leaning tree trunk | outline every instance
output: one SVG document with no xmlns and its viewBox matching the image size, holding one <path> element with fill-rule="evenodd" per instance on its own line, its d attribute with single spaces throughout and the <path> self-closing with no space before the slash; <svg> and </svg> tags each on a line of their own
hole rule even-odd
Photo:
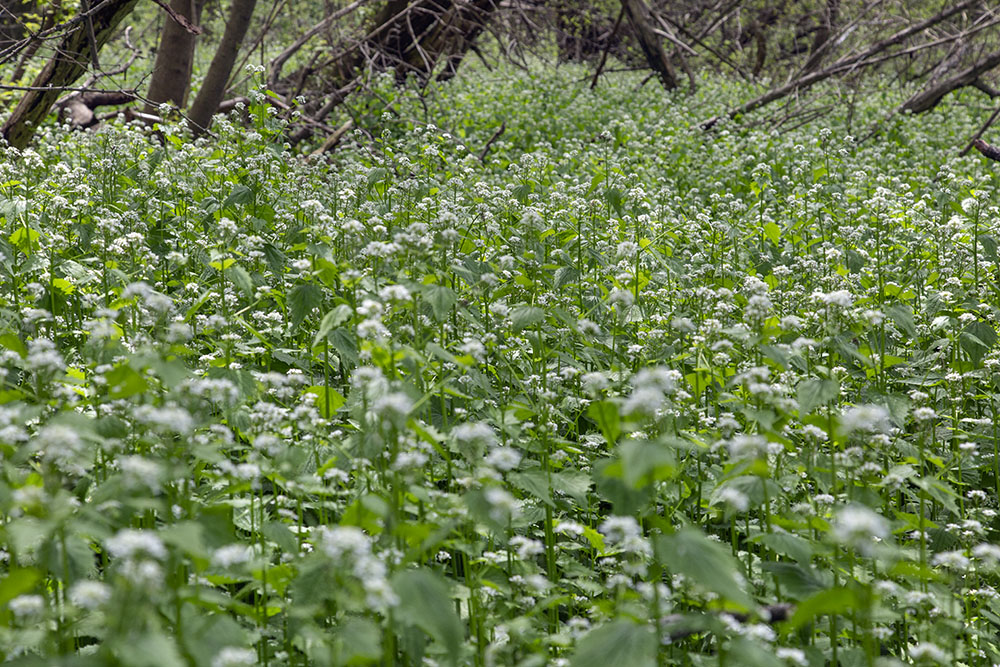
<svg viewBox="0 0 1000 667">
<path fill-rule="evenodd" d="M 1000 66 L 1000 51 L 995 51 L 964 70 L 933 85 L 929 88 L 911 97 L 900 107 L 900 111 L 908 111 L 912 113 L 920 113 L 928 111 L 936 107 L 947 94 L 962 87 L 974 84 L 982 74 Z"/>
<path fill-rule="evenodd" d="M 173 18 L 168 16 L 162 31 L 147 95 L 147 112 L 152 113 L 157 105 L 164 102 L 172 102 L 180 108 L 186 107 L 196 43 L 196 35 Z M 204 0 L 171 0 L 169 8 L 195 25 L 199 23 Z"/>
<path fill-rule="evenodd" d="M 447 81 L 456 75 L 459 67 L 470 50 L 474 48 L 475 41 L 485 29 L 492 13 L 497 9 L 499 0 L 470 0 L 457 6 L 458 16 L 457 24 L 450 39 L 450 45 L 446 47 L 447 55 L 444 69 L 438 76 L 438 81 Z"/>
<path fill-rule="evenodd" d="M 807 74 L 817 70 L 832 46 L 831 40 L 839 20 L 840 0 L 827 0 L 825 11 L 821 23 L 817 29 L 814 40 L 811 46 L 807 61 L 799 75 Z"/>
<path fill-rule="evenodd" d="M 227 84 L 244 38 L 251 22 L 256 0 L 233 0 L 223 37 L 217 49 L 203 83 L 188 113 L 189 124 L 196 134 L 201 134 L 209 128 L 213 116 L 225 96 Z"/>
<path fill-rule="evenodd" d="M 54 50 L 55 53 L 32 83 L 31 90 L 26 92 L 0 131 L 10 146 L 21 149 L 28 145 L 35 130 L 48 113 L 59 96 L 85 72 L 96 54 L 92 50 L 92 42 L 85 15 L 76 17 Z M 89 17 L 93 27 L 93 47 L 98 51 L 108 40 L 118 25 L 133 9 L 138 0 L 107 0 L 90 11 Z"/>
<path fill-rule="evenodd" d="M 659 77 L 664 87 L 668 90 L 676 89 L 678 84 L 674 69 L 664 49 L 649 20 L 649 9 L 642 0 L 621 0 L 629 21 L 632 26 L 649 66 Z"/>
<path fill-rule="evenodd" d="M 370 32 L 336 55 L 318 69 L 326 74 L 325 88 L 330 99 L 320 108 L 310 115 L 313 124 L 303 124 L 289 136 L 290 143 L 295 144 L 311 136 L 315 124 L 323 121 L 358 83 L 366 72 L 395 72 L 398 81 L 403 81 L 407 74 L 413 73 L 424 79 L 432 75 L 437 63 L 450 54 L 471 48 L 473 42 L 454 39 L 464 26 L 479 26 L 496 7 L 492 0 L 389 0 L 375 17 Z M 313 71 L 300 71 L 296 77 L 304 81 Z"/>
</svg>

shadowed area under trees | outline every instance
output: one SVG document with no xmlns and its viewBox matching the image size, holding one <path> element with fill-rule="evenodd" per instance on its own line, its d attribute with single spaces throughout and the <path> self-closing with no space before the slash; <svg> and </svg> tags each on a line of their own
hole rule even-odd
<svg viewBox="0 0 1000 667">
<path fill-rule="evenodd" d="M 230 108 L 245 92 L 247 78 L 235 68 L 241 63 L 262 63 L 277 115 L 290 121 L 286 135 L 292 144 L 315 139 L 323 143 L 343 126 L 326 122 L 349 96 L 370 94 L 369 84 L 378 73 L 391 72 L 400 86 L 448 80 L 472 53 L 486 68 L 502 60 L 526 67 L 528 62 L 587 62 L 593 68 L 592 85 L 622 69 L 648 69 L 669 95 L 680 89 L 694 90 L 700 75 L 715 73 L 755 82 L 760 94 L 723 114 L 701 120 L 706 130 L 724 118 L 788 125 L 823 112 L 829 105 L 806 95 L 818 82 L 841 81 L 841 105 L 885 77 L 913 92 L 897 111 L 919 113 L 932 109 L 951 91 L 972 86 L 994 98 L 994 70 L 1000 62 L 996 11 L 986 2 L 971 0 L 949 3 L 873 3 L 832 0 L 771 3 L 731 1 L 673 3 L 662 0 L 598 0 L 586 3 L 534 0 L 352 0 L 291 17 L 287 1 L 269 7 L 245 0 L 214 6 L 206 16 L 204 0 L 151 1 L 137 12 L 135 2 L 105 0 L 84 5 L 76 16 L 64 16 L 46 4 L 10 2 L 0 21 L 0 64 L 20 80 L 6 85 L 8 100 L 17 100 L 1 131 L 12 147 L 27 147 L 34 129 L 52 110 L 65 110 L 70 122 L 89 127 L 101 120 L 95 109 L 134 101 L 143 107 L 125 110 L 129 116 L 155 119 L 162 102 L 184 116 L 197 134 L 208 130 L 213 113 Z M 135 57 L 138 48 L 120 38 L 127 25 L 137 30 L 156 54 L 153 60 Z M 210 63 L 191 94 L 194 62 Z M 115 63 L 100 62 L 99 55 L 111 39 Z M 858 129 L 865 137 L 878 133 L 878 126 Z M 210 34 L 198 24 L 210 19 Z"/>
</svg>

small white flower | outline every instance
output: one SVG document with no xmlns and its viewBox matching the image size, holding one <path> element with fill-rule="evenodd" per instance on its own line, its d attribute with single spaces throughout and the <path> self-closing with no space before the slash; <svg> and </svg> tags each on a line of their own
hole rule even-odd
<svg viewBox="0 0 1000 667">
<path fill-rule="evenodd" d="M 126 529 L 119 532 L 114 536 L 106 540 L 106 547 L 111 556 L 125 560 L 131 559 L 138 555 L 145 555 L 161 561 L 167 557 L 167 551 L 162 541 L 156 534 L 146 531 L 130 529 Z"/>
<path fill-rule="evenodd" d="M 257 655 L 255 651 L 249 648 L 233 647 L 225 647 L 218 652 L 211 662 L 212 667 L 250 667 L 257 664 Z"/>
<path fill-rule="evenodd" d="M 521 454 L 515 449 L 511 447 L 495 447 L 490 451 L 485 460 L 486 464 L 502 471 L 508 471 L 512 470 L 518 466 L 521 460 Z"/>
<path fill-rule="evenodd" d="M 854 549 L 866 555 L 870 555 L 875 542 L 884 540 L 889 534 L 889 524 L 883 517 L 867 507 L 860 505 L 850 505 L 840 509 L 834 518 L 831 533 L 833 539 L 843 545 Z"/>
<path fill-rule="evenodd" d="M 109 600 L 111 596 L 111 590 L 107 585 L 101 582 L 88 580 L 75 583 L 69 590 L 69 597 L 72 604 L 83 609 L 92 610 L 98 608 Z"/>
<path fill-rule="evenodd" d="M 44 612 L 45 604 L 44 598 L 40 595 L 34 594 L 16 596 L 8 602 L 8 607 L 12 614 L 19 619 L 24 619 L 36 616 Z"/>
</svg>

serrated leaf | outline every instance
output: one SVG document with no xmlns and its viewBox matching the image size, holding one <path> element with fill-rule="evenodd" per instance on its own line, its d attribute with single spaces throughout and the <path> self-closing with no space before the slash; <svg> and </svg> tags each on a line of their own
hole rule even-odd
<svg viewBox="0 0 1000 667">
<path fill-rule="evenodd" d="M 431 306 L 435 319 L 440 322 L 445 320 L 449 315 L 457 300 L 457 296 L 452 288 L 442 285 L 429 285 L 423 288 L 423 294 L 424 298 Z"/>
<path fill-rule="evenodd" d="M 795 611 L 788 622 L 792 629 L 798 628 L 810 622 L 818 616 L 832 614 L 844 614 L 850 611 L 857 603 L 856 595 L 850 589 L 839 587 L 819 592 L 798 604 Z"/>
<path fill-rule="evenodd" d="M 795 563 L 785 562 L 764 561 L 760 564 L 763 570 L 771 573 L 781 587 L 783 593 L 797 600 L 803 599 L 815 594 L 820 591 L 825 589 L 828 584 L 823 582 L 811 569 Z"/>
<path fill-rule="evenodd" d="M 652 628 L 623 618 L 608 623 L 588 632 L 580 641 L 570 659 L 570 667 L 608 667 L 614 665 L 634 667 L 656 667 L 657 645 L 656 636 Z"/>
<path fill-rule="evenodd" d="M 796 396 L 799 407 L 799 416 L 803 417 L 811 413 L 813 409 L 834 399 L 839 395 L 840 387 L 838 382 L 834 380 L 811 378 L 798 383 L 796 390 Z"/>
<path fill-rule="evenodd" d="M 917 334 L 912 308 L 908 305 L 904 304 L 895 304 L 885 309 L 885 312 L 898 328 L 912 338 L 916 338 Z"/>
<path fill-rule="evenodd" d="M 249 273 L 240 264 L 234 264 L 229 267 L 228 274 L 234 285 L 246 295 L 249 296 L 254 293 L 254 283 Z"/>
<path fill-rule="evenodd" d="M 302 283 L 293 288 L 289 294 L 288 301 L 290 312 L 290 317 L 292 328 L 297 329 L 306 317 L 316 308 L 322 304 L 323 298 L 323 292 L 321 288 L 313 283 Z"/>
<path fill-rule="evenodd" d="M 781 233 L 781 229 L 775 222 L 768 222 L 763 227 L 763 231 L 766 237 L 776 246 L 780 246 Z"/>
<path fill-rule="evenodd" d="M 248 187 L 238 183 L 223 203 L 222 208 L 228 208 L 235 205 L 243 205 L 249 203 L 253 197 L 253 191 Z"/>
<path fill-rule="evenodd" d="M 346 398 L 337 390 L 320 385 L 306 387 L 305 392 L 315 395 L 315 404 L 322 417 L 329 420 L 346 402 Z"/>
<path fill-rule="evenodd" d="M 40 235 L 38 231 L 27 227 L 21 226 L 9 236 L 10 243 L 20 250 L 26 255 L 30 256 L 37 245 L 37 241 Z"/>
<path fill-rule="evenodd" d="M 599 427 L 606 441 L 611 446 L 613 447 L 621 433 L 621 420 L 618 407 L 614 402 L 606 400 L 591 402 L 588 407 L 587 414 Z"/>
<path fill-rule="evenodd" d="M 419 569 L 399 571 L 392 579 L 392 587 L 400 601 L 396 609 L 396 616 L 403 622 L 418 627 L 440 645 L 444 650 L 450 664 L 455 665 L 459 663 L 461 645 L 464 634 L 463 627 L 454 607 L 447 585 L 441 576 L 429 570 Z"/>
<path fill-rule="evenodd" d="M 737 575 L 739 568 L 729 549 L 719 542 L 711 540 L 696 528 L 689 527 L 672 534 L 659 536 L 656 542 L 656 559 L 672 572 L 682 574 L 698 585 L 746 608 L 752 608 L 754 601 L 743 588 Z"/>
<path fill-rule="evenodd" d="M 76 290 L 75 286 L 67 280 L 63 278 L 56 278 L 52 280 L 52 286 L 57 289 L 65 295 L 70 295 Z"/>
<path fill-rule="evenodd" d="M 510 481 L 518 488 L 528 493 L 537 499 L 551 506 L 554 506 L 551 497 L 551 490 L 546 473 L 540 469 L 533 469 L 520 472 L 514 472 L 507 474 Z"/>
<path fill-rule="evenodd" d="M 635 440 L 628 440 L 619 447 L 619 452 L 623 470 L 623 478 L 626 484 L 633 488 L 637 488 L 673 477 L 676 470 L 676 457 L 671 449 L 658 443 L 654 442 Z"/>
<path fill-rule="evenodd" d="M 544 319 L 545 315 L 545 311 L 540 308 L 532 306 L 522 305 L 513 309 L 511 313 L 512 331 L 516 333 L 533 326 Z"/>
<path fill-rule="evenodd" d="M 324 315 L 321 321 L 313 340 L 313 347 L 318 346 L 334 329 L 350 319 L 353 314 L 351 307 L 346 304 L 340 304 L 332 310 Z"/>
<path fill-rule="evenodd" d="M 784 532 L 765 533 L 754 540 L 766 546 L 776 553 L 790 557 L 801 563 L 808 564 L 815 551 L 810 541 L 793 534 Z"/>
</svg>

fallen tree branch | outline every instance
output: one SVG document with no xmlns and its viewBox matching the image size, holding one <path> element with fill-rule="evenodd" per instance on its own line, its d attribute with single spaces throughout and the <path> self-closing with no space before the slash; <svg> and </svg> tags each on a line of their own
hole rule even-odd
<svg viewBox="0 0 1000 667">
<path fill-rule="evenodd" d="M 94 110 L 101 106 L 125 104 L 137 100 L 135 92 L 124 90 L 120 91 L 94 91 L 72 96 L 59 106 L 62 115 L 73 127 L 82 129 L 94 126 L 99 121 Z"/>
<path fill-rule="evenodd" d="M 335 21 L 349 14 L 372 0 L 356 0 L 350 4 L 332 13 L 308 30 L 271 61 L 267 85 L 273 89 L 276 85 L 286 62 L 312 38 L 325 30 Z"/>
<path fill-rule="evenodd" d="M 981 154 L 990 159 L 996 161 L 1000 161 L 1000 148 L 988 144 L 982 139 L 977 137 L 970 142 L 971 146 L 976 148 Z M 1000 113 L 1000 108 L 993 115 L 990 120 L 991 123 Z"/>
<path fill-rule="evenodd" d="M 325 140 L 321 146 L 310 153 L 310 157 L 316 157 L 330 151 L 337 146 L 346 134 L 354 127 L 354 122 L 352 118 L 345 122 L 332 134 Z"/>
<path fill-rule="evenodd" d="M 202 28 L 190 22 L 187 18 L 173 10 L 170 6 L 161 0 L 152 0 L 160 7 L 179 25 L 184 28 L 187 32 L 193 35 L 200 35 L 204 32 Z"/>
<path fill-rule="evenodd" d="M 768 92 L 720 116 L 716 116 L 702 123 L 702 129 L 711 129 L 723 118 L 732 119 L 762 107 L 774 101 L 804 90 L 831 77 L 866 66 L 867 62 L 886 49 L 902 42 L 974 5 L 979 0 L 966 0 L 946 8 L 929 18 L 896 32 L 888 37 L 873 44 L 863 51 L 840 59 L 828 67 L 809 74 Z"/>
<path fill-rule="evenodd" d="M 504 121 L 487 142 L 479 155 L 480 162 L 485 161 L 486 156 L 492 146 L 504 133 L 506 129 L 506 123 Z"/>
<path fill-rule="evenodd" d="M 946 95 L 958 89 L 975 83 L 981 75 L 1000 65 L 1000 49 L 988 55 L 964 70 L 911 97 L 900 107 L 900 111 L 907 111 L 913 113 L 921 113 L 935 108 Z"/>
</svg>

